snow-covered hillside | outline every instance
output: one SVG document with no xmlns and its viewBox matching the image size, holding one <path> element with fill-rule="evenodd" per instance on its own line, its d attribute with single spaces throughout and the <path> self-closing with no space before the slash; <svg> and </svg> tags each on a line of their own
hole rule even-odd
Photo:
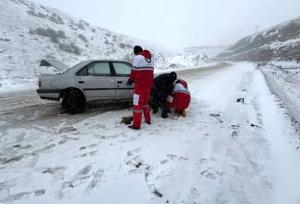
<svg viewBox="0 0 300 204">
<path fill-rule="evenodd" d="M 189 54 L 200 54 L 205 55 L 209 58 L 207 59 L 212 59 L 218 54 L 224 51 L 229 46 L 196 46 L 194 47 L 188 47 L 184 49 L 184 53 Z"/>
<path fill-rule="evenodd" d="M 181 53 L 183 54 L 172 55 L 165 58 L 165 60 L 160 62 L 161 69 L 169 69 L 184 68 L 188 68 L 199 67 L 202 65 L 207 63 L 208 62 L 208 58 L 207 56 L 203 54 L 191 53 Z"/>
<path fill-rule="evenodd" d="M 244 38 L 239 41 L 234 45 L 227 50 L 216 56 L 221 59 L 226 59 L 240 61 L 257 61 L 282 60 L 286 61 L 287 60 L 291 61 L 295 60 L 300 61 L 300 18 L 296 18 L 265 30 L 261 32 L 248 36 Z"/>
<path fill-rule="evenodd" d="M 120 59 L 131 60 L 132 47 L 136 44 L 140 44 L 153 52 L 158 66 L 162 62 L 169 51 L 155 44 L 136 39 L 107 30 L 90 24 L 82 20 L 78 20 L 63 13 L 55 9 L 48 8 L 38 4 L 25 0 L 0 0 L 0 90 L 19 88 L 35 88 L 37 77 L 40 73 L 39 61 L 44 58 L 54 58 L 61 61 L 70 66 L 80 62 L 80 61 L 90 59 Z"/>
</svg>

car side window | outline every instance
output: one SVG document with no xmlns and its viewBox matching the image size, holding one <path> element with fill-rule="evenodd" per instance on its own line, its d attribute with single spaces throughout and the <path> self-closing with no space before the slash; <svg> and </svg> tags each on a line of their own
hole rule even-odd
<svg viewBox="0 0 300 204">
<path fill-rule="evenodd" d="M 88 66 L 82 69 L 78 72 L 77 73 L 76 75 L 79 76 L 87 76 L 88 74 L 87 69 L 88 71 Z"/>
<path fill-rule="evenodd" d="M 125 63 L 115 62 L 113 62 L 113 65 L 117 76 L 129 76 L 131 71 L 131 66 Z"/>
<path fill-rule="evenodd" d="M 96 62 L 88 65 L 79 71 L 76 75 L 79 76 L 111 76 L 111 72 L 109 63 L 107 62 Z"/>
<path fill-rule="evenodd" d="M 94 74 L 94 68 L 93 64 L 91 64 L 87 66 L 87 76 L 93 76 Z"/>
<path fill-rule="evenodd" d="M 109 63 L 107 62 L 97 62 L 93 64 L 94 76 L 111 76 L 111 72 Z"/>
</svg>

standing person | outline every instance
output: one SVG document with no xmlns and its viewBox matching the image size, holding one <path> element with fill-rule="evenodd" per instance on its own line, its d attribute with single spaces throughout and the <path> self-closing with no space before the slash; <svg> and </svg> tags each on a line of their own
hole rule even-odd
<svg viewBox="0 0 300 204">
<path fill-rule="evenodd" d="M 133 107 L 133 124 L 127 127 L 138 130 L 139 130 L 141 126 L 142 117 L 142 113 L 144 113 L 144 119 L 147 124 L 151 124 L 150 108 L 149 105 L 150 92 L 153 85 L 154 65 L 150 51 L 144 50 L 139 46 L 135 46 L 134 51 L 135 57 L 133 58 L 133 62 L 131 71 L 129 79 L 127 84 L 130 85 L 134 83 Z"/>
</svg>

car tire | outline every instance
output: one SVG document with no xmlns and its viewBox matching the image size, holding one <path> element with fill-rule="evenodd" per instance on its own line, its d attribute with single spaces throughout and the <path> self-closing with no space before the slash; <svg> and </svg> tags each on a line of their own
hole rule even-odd
<svg viewBox="0 0 300 204">
<path fill-rule="evenodd" d="M 82 93 L 79 90 L 75 89 L 70 89 L 64 96 L 62 102 L 62 112 L 71 113 L 69 114 L 74 114 L 83 112 L 86 106 L 86 102 L 84 97 Z"/>
</svg>

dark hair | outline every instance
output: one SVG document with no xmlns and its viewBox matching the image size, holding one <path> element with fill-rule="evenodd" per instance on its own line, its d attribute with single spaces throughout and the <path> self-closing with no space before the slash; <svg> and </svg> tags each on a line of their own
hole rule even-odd
<svg viewBox="0 0 300 204">
<path fill-rule="evenodd" d="M 171 80 L 174 81 L 177 79 L 177 75 L 176 72 L 171 72 L 170 75 Z"/>
<path fill-rule="evenodd" d="M 143 51 L 142 47 L 137 45 L 135 46 L 134 47 L 134 54 L 136 55 Z"/>
</svg>

